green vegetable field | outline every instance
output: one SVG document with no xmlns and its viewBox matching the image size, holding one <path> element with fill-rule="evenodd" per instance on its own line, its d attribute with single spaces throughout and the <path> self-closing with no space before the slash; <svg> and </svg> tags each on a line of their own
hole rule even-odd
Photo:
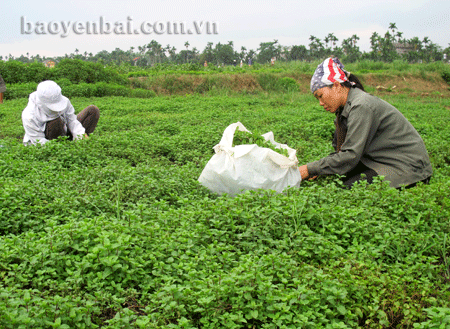
<svg viewBox="0 0 450 329">
<path fill-rule="evenodd" d="M 216 196 L 200 185 L 197 180 L 228 124 L 240 121 L 251 131 L 273 131 L 276 141 L 296 149 L 300 165 L 318 159 L 330 153 L 334 116 L 324 111 L 312 95 L 293 91 L 241 93 L 214 90 L 208 93 L 132 98 L 115 96 L 94 98 L 71 97 L 77 112 L 92 103 L 101 110 L 99 125 L 89 139 L 76 142 L 60 139 L 44 146 L 26 147 L 21 144 L 23 133 L 21 113 L 28 100 L 22 97 L 0 103 L 0 294 L 0 328 L 450 328 L 450 98 L 432 94 L 422 96 L 386 92 L 380 96 L 398 108 L 418 130 L 426 144 L 434 170 L 431 183 L 406 190 L 394 190 L 379 178 L 373 185 L 360 184 L 349 190 L 342 189 L 339 177 L 331 176 L 302 182 L 300 188 L 287 190 L 282 194 L 266 191 L 247 192 L 235 197 Z"/>
</svg>

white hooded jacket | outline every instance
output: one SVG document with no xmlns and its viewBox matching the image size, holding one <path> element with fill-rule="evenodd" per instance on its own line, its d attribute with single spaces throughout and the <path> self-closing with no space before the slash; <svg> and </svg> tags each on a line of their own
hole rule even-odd
<svg viewBox="0 0 450 329">
<path fill-rule="evenodd" d="M 32 92 L 29 97 L 29 101 L 26 108 L 22 111 L 22 120 L 25 133 L 23 140 L 24 145 L 34 144 L 39 143 L 44 144 L 49 141 L 45 137 L 45 133 L 46 123 L 59 117 L 61 118 L 64 124 L 64 128 L 65 132 L 70 131 L 74 137 L 74 139 L 80 139 L 85 133 L 85 129 L 77 119 L 74 108 L 71 103 L 67 100 L 67 106 L 64 110 L 56 112 L 51 110 L 42 104 L 38 104 L 37 92 Z"/>
</svg>

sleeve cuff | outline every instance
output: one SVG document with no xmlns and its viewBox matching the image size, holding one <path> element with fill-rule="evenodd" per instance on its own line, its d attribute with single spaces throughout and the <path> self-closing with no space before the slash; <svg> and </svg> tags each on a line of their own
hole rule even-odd
<svg viewBox="0 0 450 329">
<path fill-rule="evenodd" d="M 319 166 L 317 162 L 317 161 L 306 164 L 308 170 L 309 176 L 314 176 L 319 175 Z"/>
</svg>

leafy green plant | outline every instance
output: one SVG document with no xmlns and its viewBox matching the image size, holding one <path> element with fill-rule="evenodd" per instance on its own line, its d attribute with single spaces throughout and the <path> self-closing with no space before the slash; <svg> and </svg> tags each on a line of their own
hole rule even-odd
<svg viewBox="0 0 450 329">
<path fill-rule="evenodd" d="M 284 77 L 278 80 L 279 89 L 282 91 L 297 91 L 300 89 L 296 80 L 290 77 Z"/>
<path fill-rule="evenodd" d="M 13 84 L 11 85 L 7 84 L 7 88 L 5 93 L 4 94 L 6 99 L 28 98 L 29 95 L 36 90 L 38 83 L 33 82 L 30 82 L 26 83 L 19 83 Z"/>
<path fill-rule="evenodd" d="M 61 78 L 66 78 L 75 84 L 82 83 L 109 82 L 113 83 L 126 84 L 126 80 L 114 70 L 109 68 L 106 68 L 99 63 L 87 62 L 77 59 L 64 59 L 58 63 L 54 69 L 54 75 L 56 79 Z"/>
<path fill-rule="evenodd" d="M 289 156 L 287 150 L 282 148 L 276 148 L 271 142 L 266 140 L 261 134 L 257 133 L 251 133 L 244 131 L 236 130 L 233 140 L 233 147 L 237 145 L 250 144 L 255 144 L 259 146 L 259 147 L 268 148 L 278 153 L 287 157 Z"/>
<path fill-rule="evenodd" d="M 242 121 L 250 131 L 273 131 L 277 141 L 293 147 L 304 164 L 321 158 L 331 151 L 333 116 L 324 112 L 310 94 L 278 92 L 235 94 L 216 88 L 214 93 L 133 98 L 120 96 L 90 97 L 70 97 L 77 113 L 91 103 L 99 106 L 101 115 L 98 126 L 89 139 L 75 142 L 62 138 L 37 147 L 22 146 L 23 131 L 20 114 L 27 103 L 27 98 L 10 99 L 0 107 L 0 327 L 5 328 L 307 328 L 436 328 L 448 326 L 450 299 L 448 264 L 450 161 L 448 155 L 450 135 L 449 99 L 433 97 L 404 97 L 392 93 L 383 97 L 398 108 L 419 131 L 428 149 L 434 170 L 431 184 L 400 191 L 393 189 L 380 176 L 370 185 L 360 183 L 350 190 L 342 189 L 342 182 L 338 176 L 324 176 L 278 194 L 266 190 L 249 191 L 232 198 L 212 194 L 197 181 L 225 127 L 231 122 Z M 114 92 L 116 84 L 104 86 L 105 93 Z"/>
<path fill-rule="evenodd" d="M 277 82 L 277 78 L 273 74 L 269 73 L 262 73 L 258 75 L 257 80 L 262 89 L 266 91 L 272 91 L 276 90 L 280 87 L 279 86 Z"/>
<path fill-rule="evenodd" d="M 6 83 L 10 84 L 23 83 L 32 83 L 30 82 L 38 83 L 44 80 L 52 79 L 54 76 L 54 72 L 44 66 L 44 64 L 35 62 L 34 63 L 26 64 L 16 61 L 0 61 L 0 74 Z"/>
<path fill-rule="evenodd" d="M 450 324 L 450 309 L 448 308 L 428 308 L 424 310 L 427 312 L 428 316 L 430 319 L 427 321 L 423 322 L 419 324 L 414 324 L 414 328 L 422 329 L 426 329 L 437 328 L 439 329 L 443 328 L 447 328 Z"/>
<path fill-rule="evenodd" d="M 449 84 L 450 84 L 450 69 L 447 67 L 446 69 L 442 71 L 441 75 L 444 80 Z"/>
</svg>

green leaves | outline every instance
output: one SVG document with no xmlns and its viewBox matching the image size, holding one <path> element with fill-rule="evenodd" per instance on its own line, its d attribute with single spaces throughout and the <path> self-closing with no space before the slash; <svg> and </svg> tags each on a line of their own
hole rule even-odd
<svg viewBox="0 0 450 329">
<path fill-rule="evenodd" d="M 252 134 L 244 131 L 236 130 L 233 140 L 233 146 L 239 145 L 250 144 L 255 144 L 259 146 L 259 147 L 268 148 L 278 153 L 287 157 L 289 156 L 287 150 L 280 148 L 276 148 L 271 142 L 264 139 L 260 134 L 256 132 Z"/>
<path fill-rule="evenodd" d="M 213 196 L 196 181 L 225 127 L 231 122 L 242 121 L 250 130 L 273 131 L 278 140 L 297 149 L 299 157 L 306 163 L 327 155 L 331 148 L 332 117 L 322 112 L 311 95 L 277 95 L 156 97 L 150 100 L 115 97 L 92 98 L 88 101 L 99 106 L 102 114 L 98 127 L 88 140 L 73 142 L 63 139 L 35 147 L 22 146 L 20 114 L 26 102 L 11 99 L 7 108 L 0 106 L 0 131 L 2 135 L 0 157 L 0 327 L 111 328 L 374 328 L 394 326 L 425 328 L 437 328 L 448 323 L 449 293 L 449 201 L 448 197 L 450 168 L 446 162 L 449 128 L 448 100 L 391 98 L 423 134 L 435 168 L 431 184 L 400 191 L 392 189 L 378 177 L 372 185 L 358 184 L 351 190 L 344 190 L 338 177 L 321 177 L 314 181 L 304 181 L 300 189 L 290 189 L 281 194 L 265 191 L 246 192 L 233 198 Z M 78 110 L 88 105 L 85 98 L 73 98 L 72 102 Z"/>
</svg>

